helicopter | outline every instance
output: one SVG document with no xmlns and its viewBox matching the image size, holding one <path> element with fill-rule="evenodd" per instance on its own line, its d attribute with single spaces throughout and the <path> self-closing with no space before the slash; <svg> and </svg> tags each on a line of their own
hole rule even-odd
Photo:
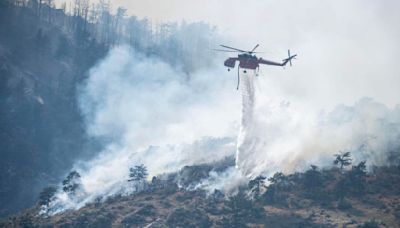
<svg viewBox="0 0 400 228">
<path fill-rule="evenodd" d="M 297 54 L 291 55 L 288 49 L 288 58 L 283 59 L 281 63 L 276 62 L 259 58 L 254 54 L 260 52 L 255 52 L 256 48 L 260 46 L 258 44 L 250 51 L 246 51 L 224 45 L 219 45 L 222 47 L 227 49 L 212 49 L 216 51 L 227 52 L 239 52 L 238 57 L 231 57 L 224 61 L 224 66 L 228 67 L 228 71 L 235 67 L 236 61 L 239 61 L 238 70 L 238 82 L 237 89 L 239 88 L 239 84 L 240 80 L 239 74 L 240 68 L 244 69 L 243 73 L 247 73 L 246 69 L 257 70 L 257 76 L 258 74 L 260 64 L 279 66 L 284 67 L 288 62 L 292 67 L 292 59 L 296 58 Z"/>
</svg>

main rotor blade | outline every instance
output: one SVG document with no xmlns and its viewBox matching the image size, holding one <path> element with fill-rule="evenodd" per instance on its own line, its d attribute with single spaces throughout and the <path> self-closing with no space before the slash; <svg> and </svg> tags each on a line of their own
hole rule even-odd
<svg viewBox="0 0 400 228">
<path fill-rule="evenodd" d="M 219 45 L 222 47 L 234 50 L 241 52 L 247 52 L 243 50 L 242 50 L 227 46 L 223 45 Z"/>
<path fill-rule="evenodd" d="M 229 50 L 215 49 L 211 49 L 211 50 L 223 52 L 236 52 L 236 53 L 240 51 Z"/>
<path fill-rule="evenodd" d="M 254 51 L 259 45 L 258 43 L 249 53 L 256 53 Z"/>
</svg>

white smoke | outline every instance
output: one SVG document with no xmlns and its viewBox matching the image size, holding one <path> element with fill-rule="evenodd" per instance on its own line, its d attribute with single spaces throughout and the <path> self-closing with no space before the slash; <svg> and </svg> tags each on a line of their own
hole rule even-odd
<svg viewBox="0 0 400 228">
<path fill-rule="evenodd" d="M 368 165 L 383 165 L 388 164 L 388 159 L 392 152 L 400 156 L 400 106 L 391 109 L 384 105 L 375 101 L 371 98 L 362 98 L 352 106 L 338 105 L 329 113 L 309 106 L 305 103 L 298 101 L 293 105 L 288 101 L 284 100 L 284 96 L 274 88 L 274 84 L 261 82 L 251 74 L 242 77 L 242 124 L 238 139 L 238 144 L 236 166 L 249 178 L 262 174 L 268 176 L 278 171 L 290 172 L 303 170 L 311 165 L 332 166 L 333 154 L 343 151 L 351 151 L 354 158 L 354 163 L 366 160 Z M 254 79 L 258 86 L 254 88 Z"/>
<path fill-rule="evenodd" d="M 226 169 L 225 171 L 221 172 L 212 171 L 209 173 L 209 177 L 202 180 L 195 186 L 195 189 L 203 189 L 207 191 L 207 193 L 212 194 L 216 190 L 222 191 L 224 194 L 229 195 L 236 194 L 238 190 L 238 186 L 241 186 L 247 184 L 248 180 L 242 173 L 240 170 L 232 166 Z"/>
<path fill-rule="evenodd" d="M 64 193 L 60 193 L 52 211 L 57 212 L 71 208 L 79 208 L 101 196 L 108 196 L 116 194 L 127 194 L 131 190 L 127 181 L 129 176 L 129 168 L 144 163 L 149 171 L 149 178 L 162 173 L 178 171 L 182 166 L 216 161 L 226 157 L 234 155 L 236 146 L 237 119 L 240 113 L 231 112 L 241 105 L 235 96 L 235 81 L 227 75 L 217 70 L 199 72 L 191 75 L 187 75 L 165 63 L 161 60 L 142 56 L 126 45 L 112 49 L 108 56 L 90 70 L 88 79 L 80 88 L 80 105 L 87 124 L 87 133 L 91 136 L 103 141 L 107 145 L 93 161 L 77 163 L 74 169 L 78 170 L 81 175 L 82 187 L 85 194 L 78 199 L 70 199 Z"/>
<path fill-rule="evenodd" d="M 210 178 L 200 182 L 197 186 L 210 191 L 215 188 L 228 192 L 234 192 L 236 186 L 247 182 L 242 173 L 249 178 L 260 174 L 269 175 L 277 171 L 290 172 L 307 168 L 309 164 L 324 166 L 331 165 L 334 153 L 347 150 L 352 151 L 355 161 L 367 160 L 368 164 L 382 165 L 387 161 L 388 151 L 398 151 L 400 139 L 400 107 L 390 108 L 371 99 L 364 98 L 351 105 L 340 105 L 327 112 L 311 106 L 307 102 L 287 96 L 279 90 L 279 84 L 270 74 L 257 77 L 250 73 L 241 76 L 242 108 L 242 119 L 240 123 L 240 98 L 235 88 L 235 73 L 229 74 L 213 69 L 193 74 L 189 76 L 175 69 L 158 59 L 141 56 L 126 46 L 112 49 L 108 56 L 92 69 L 86 82 L 81 88 L 80 104 L 87 123 L 87 130 L 89 135 L 103 141 L 107 145 L 96 158 L 89 162 L 77 163 L 76 168 L 82 176 L 82 193 L 79 198 L 71 199 L 64 193 L 60 193 L 52 208 L 54 213 L 73 208 L 79 208 L 99 197 L 105 197 L 116 194 L 130 194 L 131 188 L 127 181 L 129 168 L 142 163 L 146 165 L 151 176 L 180 170 L 183 166 L 220 160 L 237 152 L 236 164 L 240 172 L 232 168 L 222 173 L 210 173 Z M 239 131 L 238 141 L 235 140 Z"/>
</svg>

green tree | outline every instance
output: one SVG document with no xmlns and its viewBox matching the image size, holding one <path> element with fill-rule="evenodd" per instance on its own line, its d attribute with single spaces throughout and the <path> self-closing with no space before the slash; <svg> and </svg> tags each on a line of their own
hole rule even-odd
<svg viewBox="0 0 400 228">
<path fill-rule="evenodd" d="M 284 182 L 286 180 L 286 176 L 281 172 L 276 172 L 278 173 L 275 173 L 272 177 L 268 178 L 268 181 L 272 182 L 270 183 L 273 184 L 278 184 Z"/>
<path fill-rule="evenodd" d="M 230 197 L 226 204 L 231 215 L 228 219 L 223 219 L 224 226 L 235 227 L 247 227 L 247 223 L 251 222 L 252 219 L 258 218 L 262 217 L 264 213 L 263 208 L 257 205 L 252 201 L 247 198 L 246 197 L 243 192 L 239 192 L 237 195 Z"/>
<path fill-rule="evenodd" d="M 81 178 L 80 174 L 76 171 L 73 171 L 69 173 L 69 174 L 66 178 L 62 183 L 63 185 L 63 191 L 69 194 L 75 194 L 77 189 L 80 187 L 81 183 L 80 177 Z"/>
<path fill-rule="evenodd" d="M 268 181 L 270 181 L 270 185 L 268 186 L 266 191 L 263 195 L 263 197 L 267 203 L 271 203 L 283 205 L 286 205 L 287 195 L 288 189 L 289 191 L 292 186 L 288 180 L 288 177 L 286 176 L 281 172 L 276 172 L 272 177 L 268 178 Z"/>
<path fill-rule="evenodd" d="M 324 176 L 322 172 L 320 170 L 319 171 L 317 166 L 313 165 L 311 165 L 311 169 L 307 170 L 304 174 L 300 180 L 302 184 L 303 188 L 301 189 L 303 192 L 304 196 L 310 199 L 312 199 L 322 204 L 328 203 L 330 199 L 330 196 L 324 184 L 325 180 L 326 180 L 330 178 L 329 176 Z"/>
<path fill-rule="evenodd" d="M 141 164 L 141 165 L 136 166 L 132 168 L 130 168 L 130 173 L 129 175 L 130 179 L 128 180 L 129 182 L 134 181 L 139 182 L 146 179 L 148 175 L 147 168 L 143 165 L 145 164 Z"/>
<path fill-rule="evenodd" d="M 362 161 L 357 165 L 352 167 L 352 169 L 347 173 L 348 183 L 351 184 L 351 188 L 353 192 L 357 194 L 364 193 L 365 187 L 365 179 L 367 175 L 366 168 L 366 161 Z"/>
<path fill-rule="evenodd" d="M 314 165 L 311 165 L 311 169 L 307 170 L 304 175 L 304 182 L 305 188 L 310 189 L 314 189 L 322 185 L 322 178 L 321 174 L 318 170 L 318 167 Z"/>
<path fill-rule="evenodd" d="M 352 169 L 347 172 L 338 182 L 335 187 L 337 196 L 338 196 L 339 200 L 343 200 L 345 196 L 350 195 L 348 194 L 358 195 L 364 193 L 365 187 L 365 178 L 367 174 L 366 171 L 366 162 L 364 161 L 362 162 L 361 162 L 357 165 L 352 167 Z"/>
<path fill-rule="evenodd" d="M 350 152 L 346 152 L 339 154 L 335 154 L 335 159 L 333 163 L 340 166 L 340 170 L 343 170 L 344 167 L 351 165 L 352 161 L 351 154 Z"/>
<path fill-rule="evenodd" d="M 248 186 L 252 193 L 254 194 L 255 198 L 258 198 L 260 196 L 261 188 L 265 183 L 266 177 L 259 175 L 261 176 L 258 176 L 254 179 L 249 181 Z"/>
</svg>

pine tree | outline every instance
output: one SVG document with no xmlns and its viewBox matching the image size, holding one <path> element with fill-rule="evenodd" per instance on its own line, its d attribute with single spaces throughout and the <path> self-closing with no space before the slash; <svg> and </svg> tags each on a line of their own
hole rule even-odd
<svg viewBox="0 0 400 228">
<path fill-rule="evenodd" d="M 254 194 L 255 198 L 258 198 L 260 196 L 261 188 L 264 184 L 266 179 L 266 177 L 259 175 L 261 176 L 258 176 L 254 179 L 249 181 L 248 186 L 253 194 Z"/>
<path fill-rule="evenodd" d="M 337 154 L 333 155 L 337 158 L 334 160 L 334 164 L 340 166 L 340 170 L 343 170 L 344 167 L 351 165 L 352 161 L 351 155 L 350 152 L 346 152 L 341 154 Z"/>
<path fill-rule="evenodd" d="M 141 164 L 141 165 L 136 166 L 132 168 L 130 168 L 130 172 L 129 176 L 131 178 L 127 181 L 134 181 L 139 182 L 146 179 L 148 175 L 147 168 L 143 165 L 145 164 Z"/>
<path fill-rule="evenodd" d="M 73 171 L 69 173 L 69 174 L 63 182 L 62 181 L 63 187 L 63 191 L 70 194 L 75 194 L 77 189 L 79 188 L 81 184 L 80 177 L 81 177 L 79 173 L 77 171 Z"/>
</svg>

